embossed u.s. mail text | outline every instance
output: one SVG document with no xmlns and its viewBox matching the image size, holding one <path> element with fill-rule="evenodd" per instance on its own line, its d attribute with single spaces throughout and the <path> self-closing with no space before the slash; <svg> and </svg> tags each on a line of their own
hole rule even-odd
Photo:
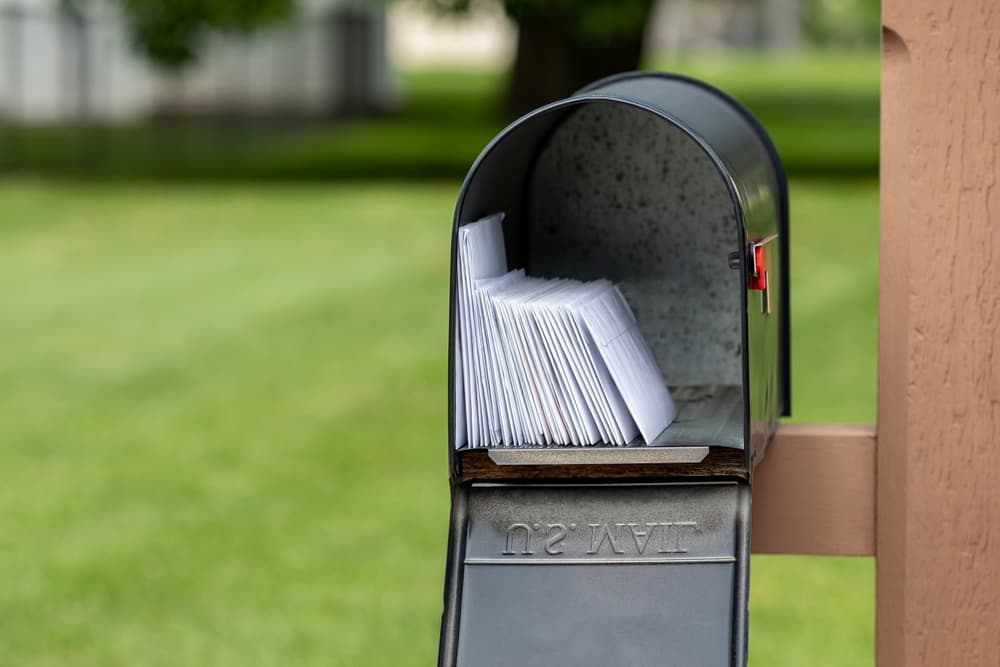
<svg viewBox="0 0 1000 667">
<path fill-rule="evenodd" d="M 692 539 L 696 539 L 699 532 L 698 521 L 662 521 L 658 522 L 601 522 L 593 523 L 555 522 L 511 523 L 506 530 L 505 546 L 500 555 L 509 557 L 526 556 L 610 557 L 621 556 L 627 557 L 656 556 L 687 553 Z"/>
</svg>

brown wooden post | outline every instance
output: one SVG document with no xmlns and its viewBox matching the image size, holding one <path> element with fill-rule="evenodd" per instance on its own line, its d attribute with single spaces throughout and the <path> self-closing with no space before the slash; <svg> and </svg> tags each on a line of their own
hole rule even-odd
<svg viewBox="0 0 1000 667">
<path fill-rule="evenodd" d="M 881 213 L 879 391 L 876 512 L 877 596 L 877 663 L 883 667 L 1000 665 L 1000 186 L 997 182 L 1000 139 L 1000 3 L 996 0 L 883 0 L 883 41 L 881 135 Z"/>
</svg>

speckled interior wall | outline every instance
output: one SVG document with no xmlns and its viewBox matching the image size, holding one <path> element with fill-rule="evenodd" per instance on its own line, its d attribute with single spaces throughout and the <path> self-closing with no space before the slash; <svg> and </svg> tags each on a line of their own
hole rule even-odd
<svg viewBox="0 0 1000 667">
<path fill-rule="evenodd" d="M 668 384 L 672 385 L 741 384 L 740 282 L 738 272 L 728 268 L 728 255 L 739 247 L 735 213 L 726 185 L 711 161 L 692 139 L 668 122 L 641 109 L 617 103 L 594 102 L 581 107 L 555 129 L 538 158 L 530 182 L 529 200 L 528 269 L 533 275 L 590 278 L 606 277 L 616 282 L 631 305 Z"/>
</svg>

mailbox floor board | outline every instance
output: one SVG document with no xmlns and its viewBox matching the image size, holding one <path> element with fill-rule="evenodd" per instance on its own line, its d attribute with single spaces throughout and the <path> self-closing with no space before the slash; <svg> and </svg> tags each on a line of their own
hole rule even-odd
<svg viewBox="0 0 1000 667">
<path fill-rule="evenodd" d="M 458 629 L 453 663 L 456 667 L 533 666 L 564 664 L 585 667 L 615 664 L 634 666 L 673 664 L 718 667 L 744 663 L 749 492 L 744 484 L 720 482 L 697 484 L 532 485 L 473 485 L 468 492 L 461 563 L 451 563 L 448 576 L 460 576 Z"/>
<path fill-rule="evenodd" d="M 491 449 L 486 460 L 482 449 L 465 449 L 459 451 L 464 478 L 484 480 L 510 478 L 512 466 L 519 469 L 517 474 L 538 478 L 576 478 L 592 476 L 583 470 L 572 471 L 573 466 L 585 466 L 595 473 L 597 464 L 604 463 L 620 466 L 611 470 L 604 468 L 601 472 L 614 478 L 664 477 L 668 471 L 654 466 L 679 464 L 667 476 L 697 477 L 715 474 L 733 477 L 744 477 L 742 445 L 743 441 L 743 407 L 740 387 L 728 385 L 679 386 L 672 389 L 678 416 L 647 448 L 639 438 L 628 447 L 585 448 L 569 447 Z M 646 473 L 629 466 L 653 464 L 654 468 Z M 544 466 L 533 475 L 523 466 Z"/>
</svg>

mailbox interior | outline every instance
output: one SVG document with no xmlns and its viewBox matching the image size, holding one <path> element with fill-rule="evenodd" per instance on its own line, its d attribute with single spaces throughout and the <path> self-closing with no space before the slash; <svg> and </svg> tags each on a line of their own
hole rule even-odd
<svg viewBox="0 0 1000 667">
<path fill-rule="evenodd" d="M 539 110 L 505 131 L 487 148 L 467 180 L 456 216 L 459 226 L 500 210 L 506 213 L 504 232 L 509 265 L 539 276 L 613 280 L 627 299 L 678 406 L 678 419 L 651 444 L 745 447 L 747 418 L 745 340 L 745 286 L 741 271 L 731 266 L 730 256 L 739 257 L 745 239 L 733 188 L 715 158 L 682 126 L 641 106 L 605 99 L 573 99 Z"/>
</svg>

